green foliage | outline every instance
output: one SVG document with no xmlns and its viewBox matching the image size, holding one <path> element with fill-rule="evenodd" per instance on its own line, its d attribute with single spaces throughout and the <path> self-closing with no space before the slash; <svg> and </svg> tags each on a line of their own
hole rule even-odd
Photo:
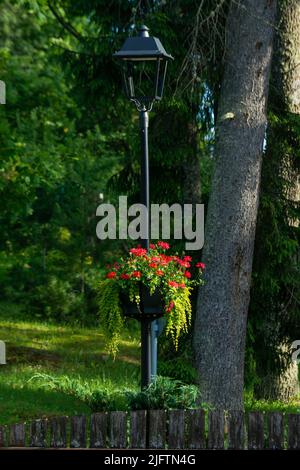
<svg viewBox="0 0 300 470">
<path fill-rule="evenodd" d="M 107 344 L 109 352 L 114 356 L 115 356 L 118 350 L 118 345 L 124 325 L 124 320 L 121 307 L 119 295 L 120 295 L 120 288 L 116 282 L 112 279 L 106 279 L 99 284 L 99 288 L 97 296 L 100 319 L 100 323 L 106 332 L 107 338 Z"/>
<path fill-rule="evenodd" d="M 30 306 L 34 308 L 35 304 L 38 311 L 42 310 L 46 318 L 54 320 L 55 319 L 62 321 L 66 321 L 70 318 L 82 317 L 81 313 L 84 308 L 84 303 L 82 298 L 72 289 L 71 285 L 68 281 L 64 281 L 56 277 L 49 277 L 47 283 L 36 287 L 32 292 Z"/>
<path fill-rule="evenodd" d="M 158 361 L 158 375 L 169 377 L 173 379 L 178 380 L 186 384 L 196 384 L 197 377 L 197 373 L 195 368 L 191 365 L 191 361 L 190 361 L 184 357 L 180 356 L 176 356 L 171 359 L 163 359 L 163 358 Z"/>
<path fill-rule="evenodd" d="M 31 377 L 29 382 L 37 380 L 49 389 L 58 391 L 75 397 L 89 406 L 92 412 L 124 410 L 155 409 L 185 409 L 199 407 L 199 389 L 194 385 L 186 385 L 179 381 L 164 377 L 159 376 L 142 392 L 128 389 L 118 390 L 104 384 L 96 389 L 90 386 L 88 382 L 83 382 L 76 378 L 71 378 L 66 375 L 59 377 L 54 377 L 50 375 L 38 373 Z"/>
<path fill-rule="evenodd" d="M 158 376 L 155 381 L 150 384 L 147 389 L 140 392 L 129 392 L 127 393 L 130 409 L 136 410 L 149 409 L 184 409 L 199 407 L 199 391 L 197 387 L 193 385 L 185 385 L 181 382 L 177 380 L 173 380 L 167 377 L 162 377 Z"/>
<path fill-rule="evenodd" d="M 293 196 L 295 191 L 296 177 L 299 173 L 300 155 L 300 117 L 278 109 L 278 102 L 273 95 L 270 102 L 272 111 L 269 116 L 269 127 L 267 137 L 267 148 L 262 168 L 261 197 L 258 218 L 253 271 L 253 283 L 251 293 L 246 359 L 246 382 L 255 387 L 255 383 L 269 371 L 279 375 L 281 371 L 285 369 L 291 358 L 289 347 L 284 351 L 284 345 L 289 346 L 293 340 L 298 339 L 300 335 L 300 318 L 299 314 L 300 286 L 299 253 L 299 204 Z"/>
</svg>

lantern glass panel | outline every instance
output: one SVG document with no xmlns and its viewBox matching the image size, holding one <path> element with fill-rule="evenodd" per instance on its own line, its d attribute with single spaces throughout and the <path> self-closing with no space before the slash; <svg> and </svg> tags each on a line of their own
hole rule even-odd
<svg viewBox="0 0 300 470">
<path fill-rule="evenodd" d="M 142 102 L 145 98 L 148 101 L 159 100 L 162 98 L 164 81 L 165 77 L 167 60 L 159 58 L 153 58 L 146 60 L 124 60 L 123 75 L 126 95 L 127 95 L 129 99 L 136 99 Z"/>
</svg>

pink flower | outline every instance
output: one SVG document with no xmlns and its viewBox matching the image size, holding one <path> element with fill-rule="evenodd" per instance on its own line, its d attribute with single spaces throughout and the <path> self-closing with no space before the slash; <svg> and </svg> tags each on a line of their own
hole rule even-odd
<svg viewBox="0 0 300 470">
<path fill-rule="evenodd" d="M 116 277 L 116 273 L 114 271 L 110 271 L 112 272 L 107 273 L 106 278 L 111 279 L 115 278 Z"/>
<path fill-rule="evenodd" d="M 192 260 L 191 256 L 184 256 L 183 261 L 185 262 L 188 261 L 186 262 L 191 262 Z"/>
<path fill-rule="evenodd" d="M 150 249 L 154 249 L 157 247 L 153 244 L 151 244 L 149 245 Z"/>
<path fill-rule="evenodd" d="M 201 262 L 198 262 L 196 265 L 196 267 L 202 269 L 202 270 L 205 269 L 205 264 Z"/>
<path fill-rule="evenodd" d="M 157 246 L 161 247 L 163 249 L 169 249 L 170 247 L 168 243 L 161 241 L 160 240 L 157 244 Z"/>
</svg>

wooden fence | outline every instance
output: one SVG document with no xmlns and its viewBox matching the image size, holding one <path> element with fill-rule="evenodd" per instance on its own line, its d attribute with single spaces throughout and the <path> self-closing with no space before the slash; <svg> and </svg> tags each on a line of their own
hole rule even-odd
<svg viewBox="0 0 300 470">
<path fill-rule="evenodd" d="M 73 448 L 130 448 L 143 449 L 147 448 L 156 449 L 250 449 L 254 450 L 267 449 L 300 449 L 300 414 L 267 413 L 255 412 L 246 413 L 238 412 L 224 413 L 220 411 L 205 412 L 201 410 L 174 410 L 166 412 L 161 410 L 135 411 L 128 414 L 124 412 L 96 413 L 90 416 L 59 417 L 36 420 L 30 423 L 5 426 L 0 426 L 0 447 Z"/>
</svg>

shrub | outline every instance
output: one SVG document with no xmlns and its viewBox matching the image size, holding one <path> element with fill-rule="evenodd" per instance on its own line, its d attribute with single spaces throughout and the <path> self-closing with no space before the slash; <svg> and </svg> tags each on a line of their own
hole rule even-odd
<svg viewBox="0 0 300 470">
<path fill-rule="evenodd" d="M 148 388 L 140 392 L 134 392 L 128 391 L 127 396 L 130 409 L 134 410 L 147 409 L 179 409 L 196 408 L 199 397 L 199 389 L 194 385 L 186 385 L 177 380 L 173 380 L 167 377 L 158 376 L 154 382 L 150 384 Z"/>
</svg>

